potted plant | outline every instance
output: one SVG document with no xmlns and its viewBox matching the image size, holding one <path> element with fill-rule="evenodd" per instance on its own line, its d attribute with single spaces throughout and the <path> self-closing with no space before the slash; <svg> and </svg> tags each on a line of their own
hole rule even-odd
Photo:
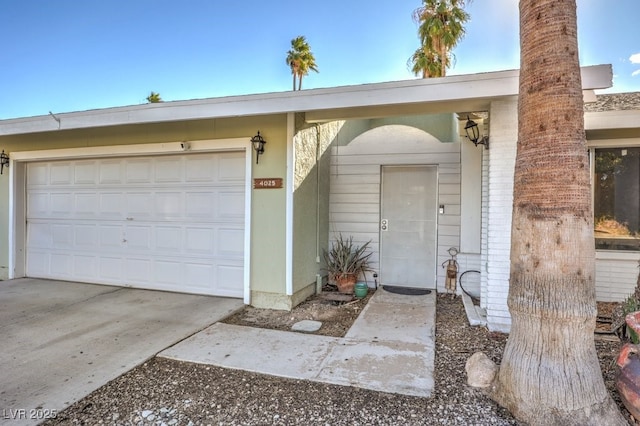
<svg viewBox="0 0 640 426">
<path fill-rule="evenodd" d="M 369 259 L 372 253 L 365 253 L 371 240 L 361 246 L 353 245 L 353 236 L 347 239 L 343 238 L 342 234 L 339 234 L 338 238 L 332 245 L 331 250 L 323 252 L 327 272 L 330 280 L 336 283 L 339 292 L 343 293 L 352 294 L 354 286 L 360 274 L 371 270 L 369 267 Z"/>
</svg>

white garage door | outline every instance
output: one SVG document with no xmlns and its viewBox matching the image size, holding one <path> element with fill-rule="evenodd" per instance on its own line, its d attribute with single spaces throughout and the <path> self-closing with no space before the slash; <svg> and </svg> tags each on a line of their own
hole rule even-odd
<svg viewBox="0 0 640 426">
<path fill-rule="evenodd" d="M 193 293 L 238 297 L 243 295 L 245 153 L 241 152 L 217 153 L 42 162 L 27 164 L 27 276 L 119 285 Z"/>
</svg>

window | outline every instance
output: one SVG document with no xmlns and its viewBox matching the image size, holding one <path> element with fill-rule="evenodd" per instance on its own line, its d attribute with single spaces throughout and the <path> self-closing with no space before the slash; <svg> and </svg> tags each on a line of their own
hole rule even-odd
<svg viewBox="0 0 640 426">
<path fill-rule="evenodd" d="M 627 148 L 609 148 L 595 149 L 594 213 L 595 239 L 596 249 L 621 250 L 640 250 L 640 148 L 635 147 Z"/>
</svg>

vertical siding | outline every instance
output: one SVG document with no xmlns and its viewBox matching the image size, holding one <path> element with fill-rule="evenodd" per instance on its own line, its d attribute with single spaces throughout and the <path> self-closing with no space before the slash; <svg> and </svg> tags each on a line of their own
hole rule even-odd
<svg viewBox="0 0 640 426">
<path fill-rule="evenodd" d="M 412 127 L 397 125 L 386 125 L 363 133 L 346 146 L 333 147 L 331 153 L 330 198 L 329 216 L 330 222 L 330 240 L 334 240 L 338 233 L 345 235 L 351 235 L 358 244 L 371 240 L 372 258 L 372 268 L 377 272 L 379 268 L 380 173 L 382 165 L 438 165 L 438 180 L 439 204 L 445 204 L 445 214 L 438 216 L 437 289 L 444 292 L 444 270 L 439 265 L 450 257 L 446 251 L 452 246 L 459 247 L 460 233 L 460 143 L 443 143 L 427 133 Z"/>
</svg>

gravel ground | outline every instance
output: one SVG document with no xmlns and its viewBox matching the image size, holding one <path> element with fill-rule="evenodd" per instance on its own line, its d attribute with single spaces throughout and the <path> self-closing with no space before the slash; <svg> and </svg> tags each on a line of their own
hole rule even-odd
<svg viewBox="0 0 640 426">
<path fill-rule="evenodd" d="M 262 425 L 519 425 L 510 414 L 477 391 L 467 387 L 464 365 L 468 357 L 476 351 L 483 351 L 498 363 L 507 337 L 502 334 L 489 332 L 483 328 L 468 326 L 460 298 L 454 300 L 440 295 L 437 302 L 435 380 L 435 394 L 429 399 L 389 394 L 341 386 L 286 379 L 240 371 L 155 358 L 114 380 L 60 413 L 56 419 L 48 421 L 48 425 Z M 620 343 L 598 341 L 597 346 L 605 380 L 610 391 L 617 398 L 614 388 L 615 361 Z M 255 356 L 260 356 L 258 347 Z"/>
</svg>

